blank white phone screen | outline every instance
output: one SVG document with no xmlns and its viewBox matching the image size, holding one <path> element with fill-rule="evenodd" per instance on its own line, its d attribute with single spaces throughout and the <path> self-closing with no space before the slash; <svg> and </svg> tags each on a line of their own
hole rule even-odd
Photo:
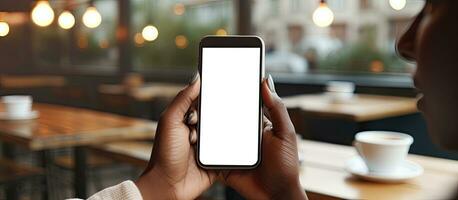
<svg viewBox="0 0 458 200">
<path fill-rule="evenodd" d="M 207 48 L 202 48 L 202 67 L 200 116 L 199 155 L 200 162 L 205 165 L 225 165 L 248 166 L 256 164 L 258 160 L 260 101 L 261 48 L 251 47 L 221 47 L 209 47 Z"/>
</svg>

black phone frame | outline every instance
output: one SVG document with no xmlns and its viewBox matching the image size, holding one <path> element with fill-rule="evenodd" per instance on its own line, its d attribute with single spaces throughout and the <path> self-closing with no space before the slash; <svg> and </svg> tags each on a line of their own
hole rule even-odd
<svg viewBox="0 0 458 200">
<path fill-rule="evenodd" d="M 199 96 L 198 103 L 198 122 L 196 127 L 197 129 L 197 146 L 196 159 L 199 166 L 206 169 L 253 169 L 257 167 L 261 162 L 262 158 L 261 151 L 262 153 L 262 122 L 263 110 L 262 112 L 263 105 L 261 93 L 261 89 L 262 83 L 264 76 L 264 55 L 265 49 L 263 40 L 257 36 L 243 36 L 234 35 L 230 36 L 207 36 L 201 39 L 199 46 L 199 58 L 198 69 L 201 80 L 203 80 L 202 67 L 202 49 L 207 47 L 212 48 L 216 48 L 220 47 L 225 48 L 229 47 L 237 48 L 252 47 L 256 47 L 260 48 L 260 54 L 259 93 L 259 111 L 258 124 L 259 122 L 258 131 L 258 158 L 256 163 L 252 165 L 206 165 L 200 162 L 200 139 L 201 105 L 201 99 Z M 200 86 L 200 92 L 202 92 L 202 83 Z"/>
</svg>

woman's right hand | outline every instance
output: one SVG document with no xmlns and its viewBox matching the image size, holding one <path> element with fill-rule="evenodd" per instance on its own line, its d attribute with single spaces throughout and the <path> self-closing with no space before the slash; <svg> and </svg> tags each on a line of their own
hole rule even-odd
<svg viewBox="0 0 458 200">
<path fill-rule="evenodd" d="M 299 180 L 299 166 L 297 146 L 295 129 L 290 119 L 286 108 L 277 94 L 270 74 L 268 78 L 262 84 L 262 96 L 265 108 L 264 127 L 262 142 L 262 159 L 260 164 L 256 169 L 250 170 L 234 170 L 226 171 L 221 174 L 221 178 L 224 183 L 234 189 L 243 196 L 248 199 L 307 199 L 304 189 L 301 186 Z"/>
</svg>

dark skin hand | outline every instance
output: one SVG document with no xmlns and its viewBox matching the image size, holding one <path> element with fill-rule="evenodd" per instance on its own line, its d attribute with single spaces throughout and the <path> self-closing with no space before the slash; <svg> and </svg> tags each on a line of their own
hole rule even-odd
<svg viewBox="0 0 458 200">
<path fill-rule="evenodd" d="M 290 119 L 286 108 L 281 101 L 275 90 L 273 83 L 269 86 L 267 78 L 262 84 L 262 96 L 265 108 L 264 126 L 262 144 L 262 162 L 256 169 L 250 170 L 234 170 L 220 171 L 219 178 L 222 182 L 231 187 L 247 199 L 308 199 L 299 182 L 299 166 L 296 136 L 294 127 Z M 197 123 L 197 113 L 194 111 L 191 115 L 192 117 L 189 123 L 193 125 Z M 193 144 L 196 140 L 196 135 L 194 130 L 191 139 Z"/>
<path fill-rule="evenodd" d="M 145 200 L 152 199 L 194 199 L 210 187 L 217 178 L 216 172 L 204 170 L 197 165 L 195 157 L 195 148 L 190 142 L 189 138 L 192 130 L 185 122 L 185 116 L 192 103 L 198 97 L 200 84 L 198 75 L 194 81 L 179 93 L 161 116 L 159 122 L 154 145 L 149 164 L 142 176 L 137 180 L 136 184 Z"/>
<path fill-rule="evenodd" d="M 285 107 L 276 93 L 272 82 L 270 89 L 267 79 L 262 83 L 262 95 L 265 107 L 264 112 L 268 117 L 264 117 L 264 127 L 262 145 L 262 162 L 256 169 L 248 170 L 209 171 L 198 167 L 195 157 L 195 144 L 197 139 L 195 127 L 198 118 L 195 109 L 195 101 L 199 94 L 200 80 L 198 79 L 192 83 L 177 96 L 161 117 L 151 158 L 149 165 L 143 174 L 136 183 L 144 199 L 194 199 L 211 186 L 216 180 L 220 180 L 225 184 L 233 188 L 247 199 L 307 199 L 306 195 L 299 182 L 299 166 L 295 131 Z"/>
<path fill-rule="evenodd" d="M 290 119 L 286 108 L 281 101 L 280 97 L 276 93 L 272 82 L 269 89 L 268 81 L 266 79 L 262 85 L 262 95 L 264 106 L 264 112 L 268 118 L 264 118 L 265 127 L 263 132 L 262 145 L 262 162 L 256 169 L 250 170 L 239 170 L 227 171 L 222 173 L 222 181 L 227 185 L 231 187 L 247 199 L 307 199 L 305 192 L 301 186 L 299 180 L 299 166 L 296 136 L 294 127 Z"/>
</svg>

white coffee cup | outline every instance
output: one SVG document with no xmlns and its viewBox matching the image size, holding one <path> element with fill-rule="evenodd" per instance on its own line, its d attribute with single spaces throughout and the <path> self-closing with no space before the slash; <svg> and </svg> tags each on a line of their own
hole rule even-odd
<svg viewBox="0 0 458 200">
<path fill-rule="evenodd" d="M 370 173 L 394 173 L 398 170 L 405 160 L 409 150 L 410 146 L 413 142 L 413 138 L 409 135 L 403 133 L 384 131 L 365 131 L 356 134 L 355 139 L 353 143 L 358 153 L 361 157 L 365 163 Z"/>
<path fill-rule="evenodd" d="M 353 97 L 355 89 L 355 84 L 351 82 L 341 81 L 329 81 L 326 86 L 326 95 L 329 97 L 331 101 L 336 102 L 344 102 L 349 100 Z"/>
<path fill-rule="evenodd" d="M 9 96 L 3 96 L 0 101 L 4 104 L 6 115 L 12 117 L 22 117 L 26 116 L 30 114 L 32 109 L 32 98 L 31 96 L 23 95 L 13 95 Z"/>
</svg>

